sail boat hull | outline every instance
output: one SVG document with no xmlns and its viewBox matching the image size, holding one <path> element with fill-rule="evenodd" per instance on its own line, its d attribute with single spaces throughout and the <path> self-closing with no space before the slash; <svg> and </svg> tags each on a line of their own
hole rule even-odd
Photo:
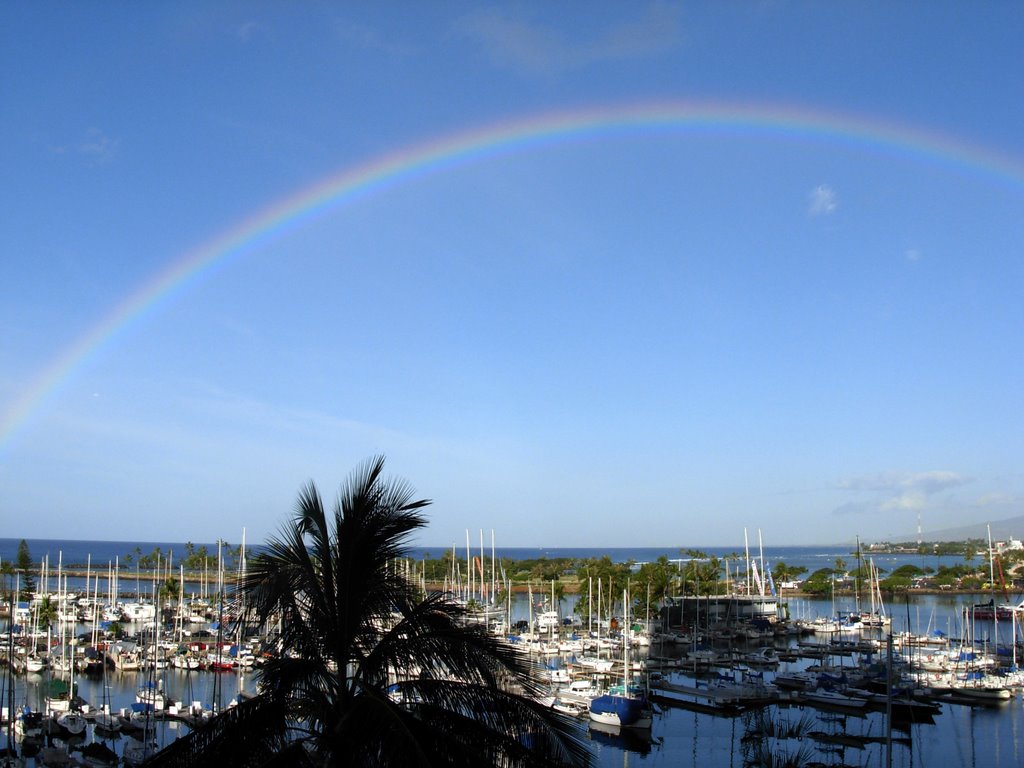
<svg viewBox="0 0 1024 768">
<path fill-rule="evenodd" d="M 644 698 L 611 694 L 606 694 L 594 698 L 590 705 L 590 719 L 595 722 L 623 727 L 643 728 L 651 726 L 652 720 L 649 708 Z"/>
<path fill-rule="evenodd" d="M 973 605 L 973 617 L 977 619 L 986 619 L 990 620 L 995 619 L 1007 621 L 1024 616 L 1024 601 L 1016 605 L 1008 604 L 995 604 L 994 600 L 987 603 Z"/>
</svg>

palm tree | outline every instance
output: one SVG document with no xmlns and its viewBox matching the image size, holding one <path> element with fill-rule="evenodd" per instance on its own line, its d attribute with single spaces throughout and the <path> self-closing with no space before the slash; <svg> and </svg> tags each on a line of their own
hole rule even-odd
<svg viewBox="0 0 1024 768">
<path fill-rule="evenodd" d="M 56 603 L 52 600 L 50 595 L 43 596 L 38 608 L 37 617 L 39 631 L 44 632 L 48 631 L 57 620 L 58 616 L 58 611 Z"/>
<path fill-rule="evenodd" d="M 245 620 L 280 624 L 279 654 L 262 668 L 258 694 L 246 711 L 263 725 L 219 739 L 195 733 L 208 747 L 197 759 L 232 755 L 233 764 L 255 765 L 258 761 L 231 750 L 240 744 L 265 756 L 300 746 L 313 765 L 393 766 L 542 766 L 589 765 L 590 753 L 573 722 L 541 704 L 534 666 L 501 640 L 464 621 L 466 610 L 439 593 L 423 598 L 392 564 L 401 556 L 409 536 L 426 524 L 420 512 L 430 501 L 414 499 L 405 482 L 382 479 L 383 457 L 374 458 L 355 470 L 341 489 L 332 514 L 328 514 L 312 482 L 300 493 L 295 518 L 252 559 L 238 590 L 244 598 Z M 256 732 L 265 737 L 259 746 Z"/>
<path fill-rule="evenodd" d="M 554 601 L 554 605 L 552 606 L 552 610 L 558 609 L 565 597 L 565 586 L 563 582 L 559 580 L 555 580 L 552 585 L 552 589 Z"/>
</svg>

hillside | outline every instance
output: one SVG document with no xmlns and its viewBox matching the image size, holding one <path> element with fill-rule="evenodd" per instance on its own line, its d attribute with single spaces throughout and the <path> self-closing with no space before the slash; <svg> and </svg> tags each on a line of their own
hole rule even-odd
<svg viewBox="0 0 1024 768">
<path fill-rule="evenodd" d="M 994 541 L 1004 541 L 1010 538 L 1024 539 L 1024 515 L 998 521 L 991 521 L 933 531 L 922 531 L 922 538 L 926 541 L 963 541 L 969 539 L 987 539 L 989 526 L 991 529 L 991 535 Z M 893 543 L 902 542 L 916 542 L 918 537 L 916 532 L 892 539 Z"/>
</svg>

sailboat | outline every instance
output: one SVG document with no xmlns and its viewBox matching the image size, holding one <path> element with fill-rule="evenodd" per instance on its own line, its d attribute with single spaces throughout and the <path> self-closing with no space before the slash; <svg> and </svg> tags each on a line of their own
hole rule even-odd
<svg viewBox="0 0 1024 768">
<path fill-rule="evenodd" d="M 25 666 L 26 672 L 36 674 L 40 673 L 45 670 L 48 664 L 46 657 L 39 654 L 38 647 L 38 640 L 40 632 L 40 623 L 43 606 L 42 600 L 38 603 L 33 603 L 32 618 L 32 626 L 30 635 L 31 641 L 30 651 L 25 659 Z M 49 648 L 49 642 L 46 647 Z"/>
<path fill-rule="evenodd" d="M 977 604 L 973 606 L 973 617 L 977 619 L 992 620 L 1009 620 L 1013 619 L 1019 621 L 1024 617 L 1024 599 L 1016 604 L 1010 603 L 1001 561 L 995 557 L 995 552 L 993 548 L 990 527 L 988 527 L 988 543 L 990 576 L 989 581 L 994 594 L 996 586 L 995 567 L 998 566 L 999 583 L 1002 589 L 1005 602 L 996 605 L 994 596 L 986 603 Z"/>
<path fill-rule="evenodd" d="M 56 724 L 71 737 L 84 735 L 86 729 L 87 723 L 81 712 L 77 709 L 72 708 L 58 714 L 56 718 Z"/>
<path fill-rule="evenodd" d="M 15 730 L 14 712 L 15 688 L 14 670 L 12 665 L 5 664 L 3 681 L 5 698 L 3 706 L 7 720 L 5 724 L 7 746 L 0 753 L 0 766 L 8 767 L 24 766 L 24 759 L 18 755 L 17 748 L 14 738 Z M 15 614 L 15 607 L 19 587 L 16 582 L 15 588 L 11 593 L 9 620 L 7 627 L 8 646 L 5 650 L 8 659 L 14 659 L 14 643 L 13 618 Z"/>
<path fill-rule="evenodd" d="M 131 720 L 142 723 L 142 739 L 130 737 L 122 751 L 123 764 L 132 767 L 141 765 L 159 750 L 154 737 L 155 713 L 165 709 L 167 702 L 162 679 L 155 682 L 153 678 L 156 668 L 154 655 L 154 664 L 149 667 L 148 678 L 143 686 L 136 691 L 136 703 L 131 705 L 132 712 Z M 153 629 L 154 650 L 159 649 L 159 630 L 161 615 L 156 585 L 156 576 L 152 588 L 156 619 Z"/>
<path fill-rule="evenodd" d="M 117 734 L 121 729 L 121 722 L 119 717 L 111 712 L 110 686 L 107 681 L 107 667 L 106 654 L 104 651 L 103 656 L 102 685 L 103 687 L 100 710 L 94 716 L 93 720 L 96 731 L 111 734 Z"/>
<path fill-rule="evenodd" d="M 872 559 L 868 557 L 868 586 L 870 595 L 871 607 L 870 612 L 860 612 L 860 621 L 862 626 L 874 629 L 888 629 L 891 625 L 891 618 L 886 614 L 880 585 L 879 572 Z"/>
<path fill-rule="evenodd" d="M 68 695 L 66 699 L 58 698 L 54 701 L 48 700 L 52 714 L 58 727 L 69 737 L 77 737 L 86 734 L 87 722 L 82 711 L 83 702 L 79 696 L 75 679 L 76 668 L 73 649 L 72 649 L 68 688 Z M 61 680 L 55 681 L 51 680 L 51 684 L 55 682 L 64 682 Z M 88 573 L 86 583 L 88 589 Z"/>
<path fill-rule="evenodd" d="M 135 738 L 129 738 L 124 748 L 122 757 L 124 765 L 133 768 L 140 766 L 156 753 L 158 750 L 156 742 L 150 735 L 148 731 L 144 731 L 144 739 L 141 741 Z"/>
<path fill-rule="evenodd" d="M 611 687 L 606 693 L 592 699 L 589 712 L 590 720 L 599 724 L 639 729 L 649 729 L 652 725 L 652 708 L 644 693 L 632 684 L 632 671 L 629 657 L 631 644 L 628 635 L 630 630 L 628 594 L 625 590 L 623 594 L 624 608 L 624 630 L 627 634 L 626 641 L 622 643 L 624 655 L 623 684 Z"/>
<path fill-rule="evenodd" d="M 82 747 L 81 750 L 84 764 L 88 766 L 95 766 L 98 768 L 104 768 L 108 766 L 116 766 L 119 761 L 119 757 L 113 749 L 102 742 L 94 741 Z"/>
</svg>

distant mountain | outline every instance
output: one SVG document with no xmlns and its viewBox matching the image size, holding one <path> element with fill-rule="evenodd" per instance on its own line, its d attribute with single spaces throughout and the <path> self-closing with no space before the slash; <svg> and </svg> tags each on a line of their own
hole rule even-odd
<svg viewBox="0 0 1024 768">
<path fill-rule="evenodd" d="M 1000 521 L 996 521 L 934 531 L 922 531 L 922 538 L 926 541 L 961 541 L 969 539 L 986 539 L 988 535 L 988 527 L 990 527 L 993 541 L 1004 541 L 1010 538 L 1024 539 L 1024 515 Z M 892 543 L 917 542 L 917 534 L 913 534 L 891 539 Z"/>
</svg>

